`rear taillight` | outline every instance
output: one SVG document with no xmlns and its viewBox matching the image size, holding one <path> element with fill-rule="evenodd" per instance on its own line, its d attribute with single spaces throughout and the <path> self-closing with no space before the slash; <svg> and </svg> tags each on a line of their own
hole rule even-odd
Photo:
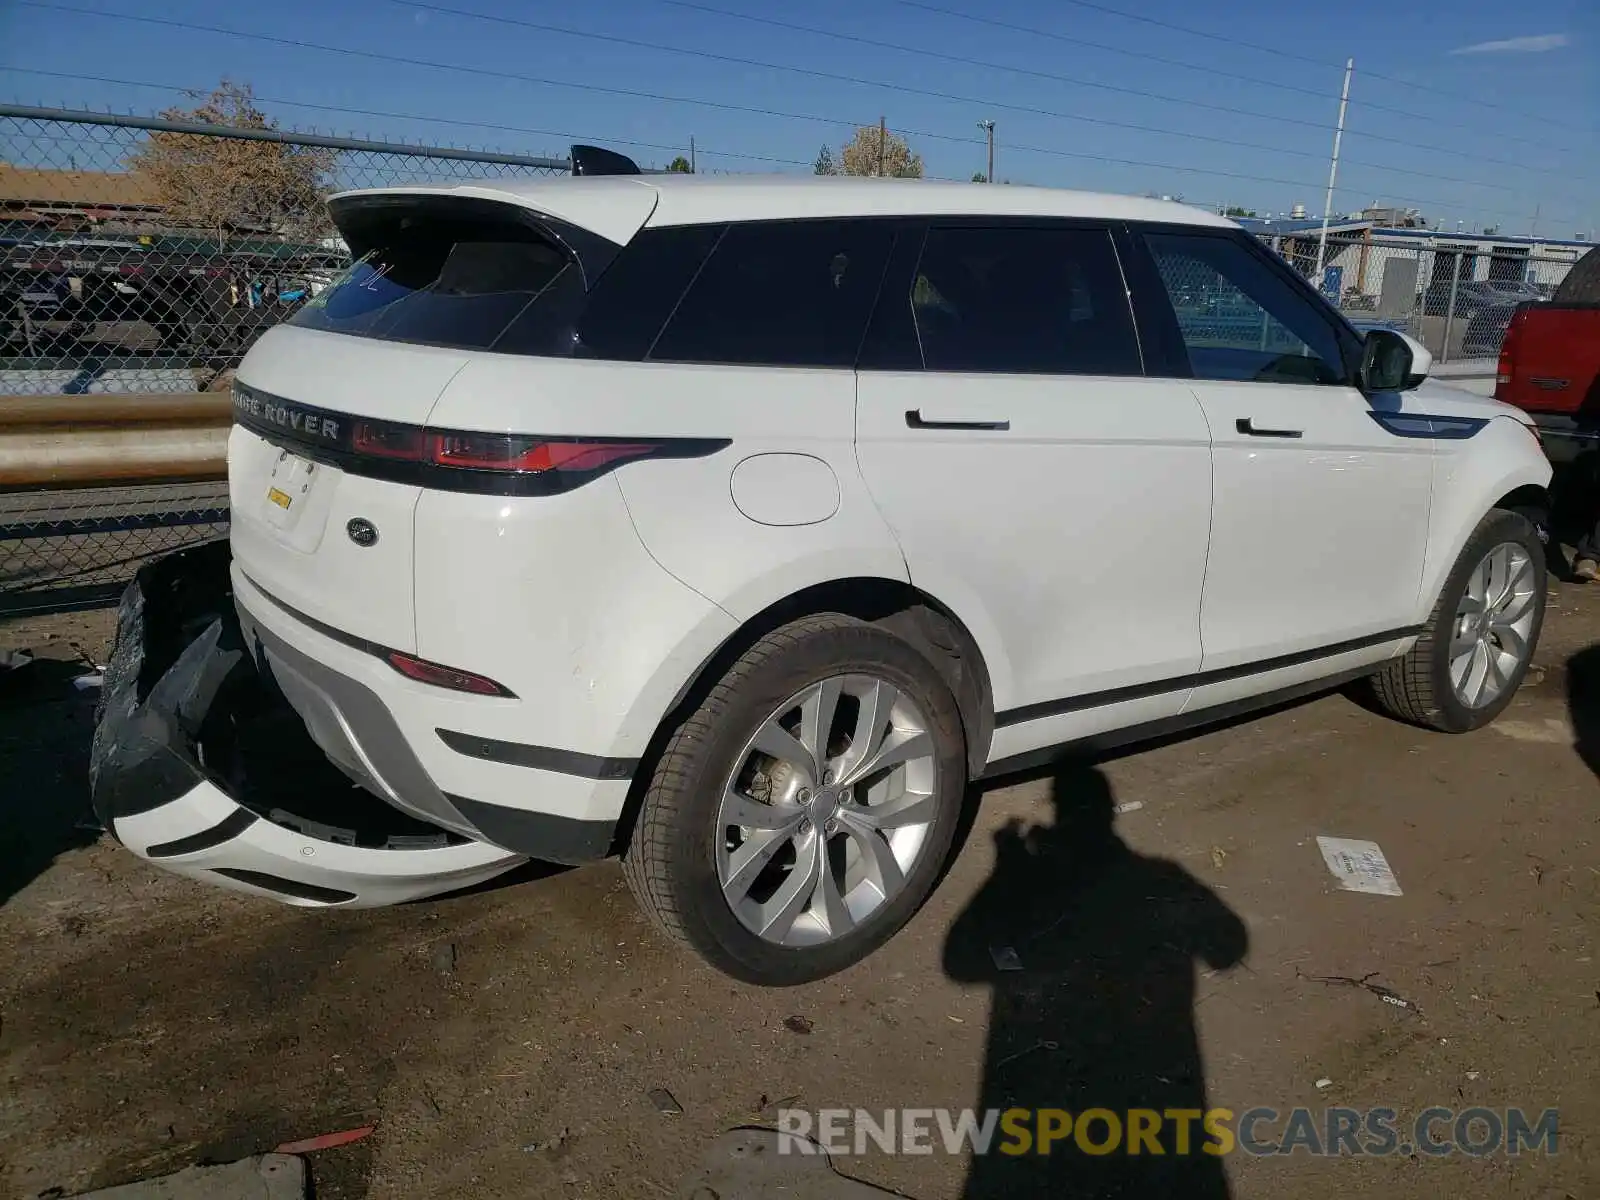
<svg viewBox="0 0 1600 1200">
<path fill-rule="evenodd" d="M 1504 335 L 1498 358 L 1496 378 L 1496 390 L 1512 382 L 1516 347 L 1526 318 L 1526 308 L 1519 306 L 1515 312 Z"/>
<path fill-rule="evenodd" d="M 233 398 L 233 421 L 274 444 L 357 475 L 449 491 L 526 496 L 556 494 L 576 488 L 622 464 L 643 458 L 696 458 L 714 454 L 731 444 L 727 438 L 548 436 L 515 432 L 446 429 L 340 413 L 294 402 L 236 383 Z"/>
<path fill-rule="evenodd" d="M 629 460 L 652 456 L 674 445 L 669 441 L 578 438 L 553 438 L 522 434 L 433 429 L 363 418 L 353 423 L 348 452 L 358 460 L 413 464 L 423 472 L 445 472 L 434 478 L 448 486 L 448 472 L 466 472 L 524 478 L 555 474 L 571 482 Z"/>
<path fill-rule="evenodd" d="M 555 470 L 588 471 L 655 452 L 660 444 L 649 442 L 607 442 L 550 440 L 527 436 L 460 432 L 430 433 L 427 437 L 427 462 L 440 467 L 487 471 L 506 471 L 520 474 L 545 472 Z"/>
<path fill-rule="evenodd" d="M 389 651 L 385 659 L 397 671 L 416 681 L 452 690 L 478 695 L 514 698 L 514 694 L 502 685 L 484 676 L 434 663 L 397 651 Z"/>
</svg>

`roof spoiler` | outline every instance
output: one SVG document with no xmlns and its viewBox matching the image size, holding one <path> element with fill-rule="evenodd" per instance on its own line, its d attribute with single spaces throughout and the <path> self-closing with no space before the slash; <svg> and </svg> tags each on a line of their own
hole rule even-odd
<svg viewBox="0 0 1600 1200">
<path fill-rule="evenodd" d="M 637 175 L 642 173 L 636 163 L 631 159 L 615 152 L 591 145 L 575 144 L 571 146 L 571 171 L 574 176 Z"/>
</svg>

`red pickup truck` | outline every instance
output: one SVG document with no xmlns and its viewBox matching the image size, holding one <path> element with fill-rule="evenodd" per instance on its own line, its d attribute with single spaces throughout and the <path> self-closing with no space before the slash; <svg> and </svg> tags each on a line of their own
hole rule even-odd
<svg viewBox="0 0 1600 1200">
<path fill-rule="evenodd" d="M 1569 462 L 1587 450 L 1600 450 L 1600 250 L 1597 246 L 1576 263 L 1549 302 L 1528 302 L 1517 308 L 1503 341 L 1497 371 L 1495 398 L 1528 411 L 1536 419 L 1552 462 Z"/>
</svg>

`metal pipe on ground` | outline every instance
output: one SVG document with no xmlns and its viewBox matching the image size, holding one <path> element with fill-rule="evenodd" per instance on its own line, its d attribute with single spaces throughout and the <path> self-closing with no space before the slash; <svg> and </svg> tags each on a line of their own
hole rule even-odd
<svg viewBox="0 0 1600 1200">
<path fill-rule="evenodd" d="M 0 487 L 73 486 L 164 479 L 204 480 L 224 478 L 227 439 L 231 419 L 230 396 L 222 391 L 152 394 L 20 395 L 0 396 Z"/>
<path fill-rule="evenodd" d="M 138 425 L 125 428 L 0 430 L 0 487 L 84 485 L 155 479 L 217 479 L 226 476 L 226 451 L 229 429 L 228 425 Z"/>
<path fill-rule="evenodd" d="M 180 393 L 55 395 L 0 395 L 0 428 L 36 426 L 135 425 L 192 423 L 227 425 L 231 416 L 229 395 L 225 392 L 184 392 Z"/>
</svg>

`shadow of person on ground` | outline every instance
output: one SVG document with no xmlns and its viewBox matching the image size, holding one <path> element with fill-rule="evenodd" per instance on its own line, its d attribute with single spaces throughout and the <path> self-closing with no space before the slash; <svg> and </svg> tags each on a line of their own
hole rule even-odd
<svg viewBox="0 0 1600 1200">
<path fill-rule="evenodd" d="M 88 766 L 98 689 L 79 690 L 72 681 L 92 671 L 84 662 L 38 659 L 0 672 L 0 904 L 4 904 L 66 851 L 94 843 L 99 835 L 89 803 Z"/>
<path fill-rule="evenodd" d="M 993 874 L 949 930 L 944 957 L 945 972 L 956 981 L 987 984 L 993 994 L 978 1109 L 1061 1109 L 1074 1116 L 1099 1108 L 1115 1115 L 1125 1139 L 1109 1154 L 1084 1153 L 1072 1134 L 1053 1145 L 1051 1153 L 1002 1154 L 1003 1126 L 990 1153 L 973 1157 L 963 1195 L 970 1200 L 1012 1197 L 1226 1200 L 1230 1190 L 1220 1157 L 1200 1151 L 1205 1138 L 1200 1115 L 1208 1106 L 1194 1016 L 1197 963 L 1221 971 L 1242 962 L 1249 945 L 1245 925 L 1216 895 L 1174 862 L 1140 855 L 1115 835 L 1113 793 L 1103 773 L 1087 763 L 1059 766 L 1053 778 L 1054 825 L 1025 828 L 1013 821 L 996 833 L 997 858 Z M 1131 1109 L 1192 1111 L 1187 1153 L 1182 1153 L 1176 1121 L 1163 1117 L 1158 1138 L 1165 1154 L 1127 1154 L 1126 1127 Z M 1090 1147 L 1104 1146 L 1109 1135 L 1106 1120 L 1095 1119 L 1084 1130 Z M 1017 969 L 1004 969 L 1007 948 L 1015 952 Z"/>
<path fill-rule="evenodd" d="M 1600 778 L 1600 645 L 1593 645 L 1577 652 L 1567 660 L 1565 677 L 1569 717 L 1574 733 L 1575 749 L 1590 770 Z"/>
</svg>

